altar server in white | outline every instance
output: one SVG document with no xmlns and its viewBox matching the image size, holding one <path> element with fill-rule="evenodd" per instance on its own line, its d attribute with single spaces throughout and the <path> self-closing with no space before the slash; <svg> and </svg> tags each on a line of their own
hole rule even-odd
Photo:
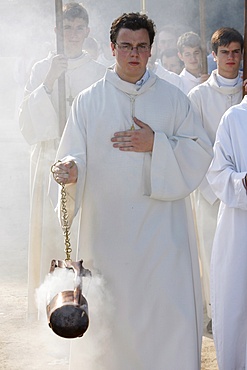
<svg viewBox="0 0 247 370">
<path fill-rule="evenodd" d="M 193 88 L 188 95 L 194 107 L 199 113 L 206 131 L 211 141 L 213 147 L 216 133 L 220 120 L 225 111 L 232 106 L 241 102 L 243 85 L 242 74 L 239 70 L 242 58 L 243 44 L 243 37 L 238 31 L 232 28 L 224 27 L 215 31 L 211 38 L 213 54 L 217 64 L 217 69 L 213 71 L 207 81 Z M 200 186 L 193 194 L 194 204 L 199 241 L 199 248 L 202 270 L 202 280 L 205 298 L 207 314 L 209 319 L 207 326 L 209 333 L 212 333 L 211 307 L 210 296 L 210 264 L 212 247 L 215 230 L 219 204 L 217 197 L 213 192 L 205 177 Z"/>
<path fill-rule="evenodd" d="M 177 44 L 178 51 L 178 55 L 181 60 L 184 64 L 184 68 L 179 75 L 183 83 L 184 89 L 184 93 L 187 94 L 196 86 L 202 83 L 208 79 L 209 75 L 207 74 L 203 74 L 202 67 L 202 53 L 201 40 L 198 34 L 191 32 L 186 32 L 179 37 Z"/>
<path fill-rule="evenodd" d="M 208 173 L 207 177 L 213 191 L 220 200 L 219 212 L 212 252 L 211 267 L 211 296 L 214 340 L 215 344 L 219 370 L 247 369 L 247 347 L 246 343 L 247 333 L 247 292 L 246 288 L 247 274 L 247 200 L 247 149 L 246 145 L 247 137 L 247 99 L 246 95 L 241 103 L 229 109 L 224 115 L 218 129 L 214 149 L 214 158 Z"/>
<path fill-rule="evenodd" d="M 202 333 L 202 305 L 197 250 L 189 194 L 198 186 L 205 174 L 212 158 L 212 148 L 198 116 L 194 113 L 189 100 L 180 90 L 146 69 L 155 33 L 155 25 L 145 14 L 132 13 L 123 15 L 113 21 L 110 33 L 112 53 L 116 58 L 115 68 L 107 71 L 104 78 L 80 94 L 74 102 L 57 155 L 57 162 L 54 167 L 54 179 L 59 183 L 66 183 L 67 205 L 70 223 L 81 207 L 80 240 L 80 256 L 87 267 L 100 271 L 104 278 L 113 298 L 112 333 L 108 349 L 100 359 L 92 359 L 89 366 L 85 359 L 87 338 L 90 334 L 90 328 L 78 345 L 72 370 L 80 361 L 87 370 L 148 370 L 152 369 L 159 370 L 199 370 Z M 52 186 L 57 187 L 54 180 Z"/>
</svg>

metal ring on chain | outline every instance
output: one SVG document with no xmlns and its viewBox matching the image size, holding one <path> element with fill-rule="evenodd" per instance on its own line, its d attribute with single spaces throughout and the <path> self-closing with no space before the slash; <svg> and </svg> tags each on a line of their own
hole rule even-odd
<svg viewBox="0 0 247 370">
<path fill-rule="evenodd" d="M 58 161 L 54 163 L 51 167 L 51 172 L 53 175 L 54 180 L 57 181 L 57 175 L 55 171 L 55 166 L 59 163 L 61 163 L 61 160 L 58 160 Z M 63 185 L 61 183 L 58 184 Z"/>
</svg>

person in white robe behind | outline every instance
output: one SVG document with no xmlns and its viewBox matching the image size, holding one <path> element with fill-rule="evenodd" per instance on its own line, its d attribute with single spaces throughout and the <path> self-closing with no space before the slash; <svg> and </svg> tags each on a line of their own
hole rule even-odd
<svg viewBox="0 0 247 370">
<path fill-rule="evenodd" d="M 203 125 L 209 137 L 213 148 L 216 133 L 220 120 L 223 115 L 228 108 L 241 102 L 243 85 L 242 74 L 239 69 L 242 58 L 243 44 L 243 37 L 237 30 L 227 27 L 222 27 L 214 32 L 211 39 L 213 52 L 212 52 L 217 63 L 217 69 L 212 72 L 208 80 L 192 89 L 188 94 L 193 106 L 201 117 Z M 199 247 L 199 252 L 202 270 L 202 280 L 206 309 L 209 320 L 207 326 L 208 333 L 212 333 L 211 307 L 210 296 L 210 263 L 213 240 L 216 226 L 219 203 L 219 200 L 212 190 L 205 176 L 199 187 L 192 195 L 193 205 L 195 213 L 196 225 L 198 231 Z"/>
<path fill-rule="evenodd" d="M 108 38 L 106 41 L 104 38 L 99 41 L 100 51 L 97 61 L 107 67 L 107 68 L 113 66 L 115 63 L 115 58 L 116 57 L 112 56 L 110 45 L 110 41 L 109 43 Z"/>
<path fill-rule="evenodd" d="M 152 46 L 151 55 L 149 59 L 147 67 L 160 78 L 165 80 L 173 85 L 177 87 L 182 91 L 184 92 L 184 86 L 182 80 L 179 75 L 175 73 L 168 70 L 161 65 L 157 59 L 157 44 L 156 39 L 155 39 Z"/>
<path fill-rule="evenodd" d="M 66 104 L 66 116 L 68 116 L 73 98 L 82 90 L 104 76 L 106 68 L 93 60 L 81 47 L 90 30 L 88 24 L 89 20 L 87 10 L 78 3 L 69 3 L 64 6 L 63 13 L 64 55 L 60 54 L 50 53 L 48 57 L 38 62 L 33 66 L 29 80 L 26 86 L 25 96 L 20 109 L 19 117 L 20 129 L 25 139 L 31 146 L 30 171 L 30 212 L 29 235 L 28 268 L 28 319 L 37 318 L 38 313 L 35 298 L 35 292 L 42 282 L 49 271 L 51 259 L 64 259 L 64 247 L 63 234 L 48 196 L 48 183 L 51 166 L 54 160 L 62 132 L 58 116 L 58 78 L 65 72 Z M 75 245 L 77 240 L 73 239 L 71 244 Z"/>
<path fill-rule="evenodd" d="M 199 118 L 192 109 L 189 99 L 179 89 L 160 78 L 146 68 L 155 34 L 155 24 L 145 14 L 125 13 L 112 22 L 110 34 L 112 52 L 116 59 L 115 69 L 108 69 L 104 78 L 79 94 L 74 103 L 57 154 L 57 161 L 53 167 L 53 176 L 56 181 L 51 181 L 50 195 L 56 194 L 57 182 L 65 185 L 67 196 L 67 207 L 70 224 L 81 207 L 80 238 L 81 247 L 79 257 L 83 259 L 86 267 L 101 272 L 112 297 L 114 308 L 109 343 L 98 359 L 95 352 L 88 360 L 87 345 L 94 322 L 82 338 L 72 343 L 70 369 L 75 370 L 80 362 L 86 370 L 152 370 L 199 370 L 202 334 L 202 300 L 196 241 L 189 195 L 202 181 L 212 158 L 212 148 Z M 59 203 L 55 198 L 55 204 L 59 211 Z"/>
<path fill-rule="evenodd" d="M 178 52 L 178 56 L 184 64 L 184 69 L 181 71 L 180 76 L 183 82 L 184 86 L 184 93 L 188 94 L 191 89 L 207 80 L 209 76 L 208 74 L 202 73 L 202 55 L 201 40 L 198 34 L 191 32 L 186 32 L 179 37 L 177 44 Z"/>
<path fill-rule="evenodd" d="M 229 109 L 224 115 L 220 123 L 217 133 L 214 148 L 214 157 L 207 175 L 209 183 L 220 202 L 217 225 L 213 245 L 211 263 L 211 296 L 213 332 L 219 370 L 238 370 L 247 368 L 247 291 L 246 287 L 247 275 L 247 250 L 246 246 L 247 236 L 247 143 L 247 96 L 245 96 L 241 103 Z"/>
<path fill-rule="evenodd" d="M 157 58 L 161 64 L 161 54 L 166 50 L 172 48 L 176 48 L 176 46 L 178 38 L 178 32 L 179 34 L 178 28 L 170 24 L 164 24 L 158 31 L 156 36 L 157 44 L 157 50 L 158 54 Z"/>
<path fill-rule="evenodd" d="M 162 66 L 169 71 L 170 71 L 179 75 L 180 75 L 181 72 L 183 68 L 183 63 L 178 56 L 178 52 L 177 48 L 169 48 L 171 49 L 167 49 L 161 54 L 160 59 Z"/>
</svg>

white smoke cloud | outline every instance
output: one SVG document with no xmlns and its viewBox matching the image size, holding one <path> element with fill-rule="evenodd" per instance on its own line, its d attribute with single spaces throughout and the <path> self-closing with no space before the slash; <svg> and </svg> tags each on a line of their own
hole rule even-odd
<svg viewBox="0 0 247 370">
<path fill-rule="evenodd" d="M 69 360 L 70 370 L 77 369 L 78 363 L 82 363 L 85 369 L 90 370 L 96 363 L 100 363 L 101 356 L 109 352 L 109 341 L 111 337 L 111 320 L 114 314 L 114 303 L 105 281 L 101 275 L 94 271 L 91 276 L 82 277 L 82 293 L 88 302 L 89 320 L 89 327 L 83 336 L 84 337 L 69 340 L 70 352 Z M 47 325 L 46 306 L 57 293 L 69 290 L 73 290 L 75 285 L 74 278 L 74 273 L 67 269 L 57 268 L 52 274 L 48 274 L 44 282 L 37 291 L 37 304 L 39 312 L 39 317 L 45 327 Z M 64 349 L 64 341 L 69 341 L 63 338 L 53 339 L 50 334 L 47 337 L 48 343 L 50 338 L 51 343 L 56 341 L 57 361 L 67 361 L 67 357 L 60 359 Z"/>
</svg>

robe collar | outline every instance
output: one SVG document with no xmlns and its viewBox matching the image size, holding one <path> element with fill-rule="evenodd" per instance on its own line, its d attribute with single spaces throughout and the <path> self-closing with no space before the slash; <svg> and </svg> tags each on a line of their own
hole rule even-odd
<svg viewBox="0 0 247 370">
<path fill-rule="evenodd" d="M 242 90 L 242 84 L 243 82 L 241 70 L 239 73 L 239 81 L 237 85 L 232 87 L 233 86 L 219 86 L 217 79 L 217 70 L 213 70 L 209 78 L 205 83 L 206 84 L 208 84 L 213 88 L 221 93 L 225 95 L 234 94 Z"/>
<path fill-rule="evenodd" d="M 105 79 L 107 81 L 113 85 L 118 89 L 122 91 L 127 94 L 134 95 L 140 95 L 145 92 L 152 86 L 154 85 L 157 79 L 157 76 L 151 71 L 149 71 L 150 76 L 149 77 L 145 83 L 141 86 L 139 90 L 136 89 L 136 84 L 130 83 L 125 81 L 121 79 L 113 69 L 109 68 L 106 72 Z"/>
<path fill-rule="evenodd" d="M 189 72 L 184 68 L 180 74 L 180 76 L 183 76 L 187 78 L 185 79 L 187 79 L 194 82 L 195 83 L 200 84 L 201 80 L 201 77 L 196 77 Z"/>
</svg>

